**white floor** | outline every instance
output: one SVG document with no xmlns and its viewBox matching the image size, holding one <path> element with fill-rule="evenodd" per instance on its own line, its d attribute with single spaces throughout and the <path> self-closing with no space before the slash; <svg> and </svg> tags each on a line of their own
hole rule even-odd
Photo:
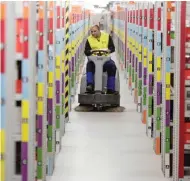
<svg viewBox="0 0 190 181">
<path fill-rule="evenodd" d="M 136 107 L 125 82 L 123 72 L 120 76 L 121 82 L 121 106 L 125 106 L 126 111 L 122 113 L 86 113 L 72 111 L 70 115 L 70 123 L 67 124 L 66 133 L 62 141 L 62 150 L 56 158 L 56 165 L 54 173 L 50 180 L 53 181 L 169 181 L 169 179 L 165 179 L 161 170 L 161 157 L 154 154 L 152 140 L 147 137 L 145 133 L 145 125 L 141 124 L 140 114 L 136 112 Z"/>
</svg>

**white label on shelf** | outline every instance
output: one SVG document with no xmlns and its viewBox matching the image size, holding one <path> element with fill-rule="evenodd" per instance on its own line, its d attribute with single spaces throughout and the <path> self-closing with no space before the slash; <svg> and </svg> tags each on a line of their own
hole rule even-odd
<svg viewBox="0 0 190 181">
<path fill-rule="evenodd" d="M 190 85 L 190 80 L 185 80 L 185 85 Z M 189 77 L 188 76 L 188 78 L 189 78 Z"/>
<path fill-rule="evenodd" d="M 15 100 L 18 101 L 22 99 L 22 94 L 16 94 L 15 96 Z"/>
<path fill-rule="evenodd" d="M 0 43 L 0 49 L 2 50 L 4 48 L 4 44 L 2 43 Z"/>
<path fill-rule="evenodd" d="M 165 175 L 166 177 L 170 177 L 170 155 L 171 154 L 167 153 L 165 155 Z"/>
<path fill-rule="evenodd" d="M 23 58 L 23 57 L 22 53 L 16 53 L 16 60 L 22 60 Z"/>
<path fill-rule="evenodd" d="M 56 6 L 61 6 L 61 1 L 56 1 Z"/>
<path fill-rule="evenodd" d="M 186 27 L 190 27 L 190 21 L 188 20 L 186 20 Z"/>
<path fill-rule="evenodd" d="M 185 144 L 184 147 L 184 149 L 190 150 L 190 144 Z"/>
<path fill-rule="evenodd" d="M 141 103 L 141 96 L 138 96 L 138 103 Z"/>
<path fill-rule="evenodd" d="M 17 1 L 15 4 L 15 10 L 16 18 L 22 18 L 23 16 L 23 1 Z"/>
<path fill-rule="evenodd" d="M 185 51 L 186 49 L 186 53 L 190 53 L 190 47 L 186 47 Z"/>
<path fill-rule="evenodd" d="M 185 45 L 186 48 L 190 48 L 190 42 L 186 42 Z M 188 36 L 189 37 L 190 37 L 189 33 Z"/>
<path fill-rule="evenodd" d="M 56 131 L 56 141 L 60 141 L 60 131 Z"/>
</svg>

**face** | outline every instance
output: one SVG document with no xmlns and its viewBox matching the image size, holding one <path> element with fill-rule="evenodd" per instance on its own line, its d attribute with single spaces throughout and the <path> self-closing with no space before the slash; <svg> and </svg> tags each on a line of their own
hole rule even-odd
<svg viewBox="0 0 190 181">
<path fill-rule="evenodd" d="M 91 28 L 91 34 L 94 38 L 98 38 L 100 36 L 100 32 L 96 26 L 95 26 Z"/>
</svg>

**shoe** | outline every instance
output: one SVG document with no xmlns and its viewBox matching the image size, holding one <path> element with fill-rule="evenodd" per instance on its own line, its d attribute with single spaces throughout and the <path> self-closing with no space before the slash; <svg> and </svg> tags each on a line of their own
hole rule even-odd
<svg viewBox="0 0 190 181">
<path fill-rule="evenodd" d="M 92 93 L 93 91 L 93 87 L 90 83 L 86 88 L 86 90 L 88 93 Z"/>
<path fill-rule="evenodd" d="M 110 89 L 108 89 L 107 92 L 107 94 L 118 94 L 118 92 Z"/>
</svg>

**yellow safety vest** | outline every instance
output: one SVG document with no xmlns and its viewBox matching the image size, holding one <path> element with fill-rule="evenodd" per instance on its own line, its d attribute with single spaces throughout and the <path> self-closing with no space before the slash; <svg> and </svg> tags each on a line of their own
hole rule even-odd
<svg viewBox="0 0 190 181">
<path fill-rule="evenodd" d="M 88 41 L 92 50 L 102 49 L 106 49 L 108 48 L 109 38 L 109 34 L 102 32 L 101 31 L 101 35 L 99 39 L 99 41 L 96 37 L 95 39 L 91 34 L 88 38 Z"/>
</svg>

